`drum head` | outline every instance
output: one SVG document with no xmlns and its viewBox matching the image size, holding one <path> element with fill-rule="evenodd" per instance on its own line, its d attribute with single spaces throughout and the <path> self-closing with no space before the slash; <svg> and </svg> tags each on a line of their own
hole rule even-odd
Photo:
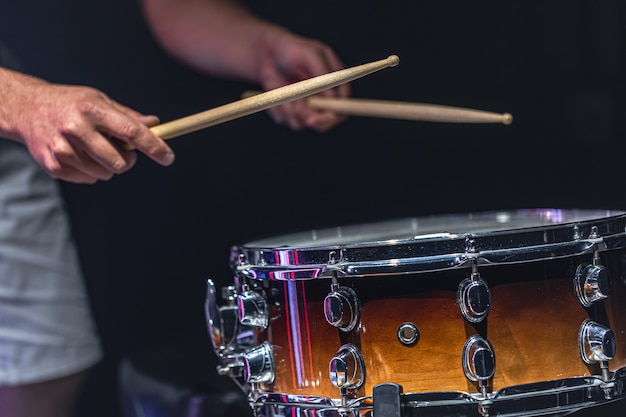
<svg viewBox="0 0 626 417">
<path fill-rule="evenodd" d="M 252 242 L 233 248 L 233 255 L 238 259 L 237 270 L 247 276 L 257 279 L 275 279 L 282 280 L 319 278 L 335 274 L 355 276 L 413 273 L 449 269 L 467 265 L 470 259 L 486 265 L 543 260 L 585 253 L 595 244 L 601 243 L 606 249 L 622 248 L 625 243 L 626 213 L 618 211 L 598 210 L 525 209 L 519 210 L 437 215 L 409 218 L 315 230 L 269 238 Z"/>
</svg>

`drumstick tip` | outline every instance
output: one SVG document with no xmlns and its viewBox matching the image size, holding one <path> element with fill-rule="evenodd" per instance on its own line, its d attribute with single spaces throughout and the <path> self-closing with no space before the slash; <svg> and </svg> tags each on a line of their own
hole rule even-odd
<svg viewBox="0 0 626 417">
<path fill-rule="evenodd" d="M 502 116 L 502 123 L 505 125 L 510 125 L 513 121 L 513 116 L 509 113 L 504 113 Z"/>
<path fill-rule="evenodd" d="M 396 55 L 391 55 L 387 58 L 387 62 L 389 66 L 390 67 L 394 67 L 398 65 L 400 60 L 399 61 L 399 57 Z"/>
</svg>

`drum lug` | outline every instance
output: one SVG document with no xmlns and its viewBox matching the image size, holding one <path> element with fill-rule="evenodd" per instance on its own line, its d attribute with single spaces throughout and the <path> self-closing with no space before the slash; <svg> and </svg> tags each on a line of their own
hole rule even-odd
<svg viewBox="0 0 626 417">
<path fill-rule="evenodd" d="M 242 355 L 244 380 L 249 383 L 273 383 L 275 378 L 275 370 L 273 349 L 269 343 L 265 342 L 263 344 L 252 349 Z"/>
<path fill-rule="evenodd" d="M 583 264 L 579 265 L 576 271 L 574 279 L 574 286 L 575 292 L 580 303 L 585 307 L 589 307 L 593 304 L 608 297 L 610 290 L 610 278 L 608 269 L 601 264 L 598 247 L 595 245 L 593 256 L 592 264 Z"/>
<path fill-rule="evenodd" d="M 263 329 L 267 328 L 269 321 L 268 303 L 264 296 L 254 291 L 249 290 L 245 285 L 244 291 L 237 296 L 237 303 L 239 320 L 241 324 Z"/>
<path fill-rule="evenodd" d="M 472 335 L 466 342 L 463 348 L 462 362 L 465 375 L 472 382 L 486 383 L 489 379 L 493 377 L 495 370 L 495 355 L 492 346 L 488 340 L 478 335 Z"/>
<path fill-rule="evenodd" d="M 363 356 L 357 347 L 351 344 L 346 344 L 341 346 L 337 353 L 331 360 L 329 364 L 329 371 L 331 383 L 336 387 L 342 390 L 353 389 L 359 388 L 363 383 L 365 379 L 365 366 Z"/>
<path fill-rule="evenodd" d="M 465 375 L 471 382 L 478 382 L 481 396 L 478 407 L 480 414 L 484 417 L 489 416 L 489 409 L 492 403 L 488 391 L 488 383 L 495 373 L 495 356 L 493 348 L 489 341 L 478 335 L 472 335 L 466 342 L 463 348 L 462 357 L 462 363 Z"/>
<path fill-rule="evenodd" d="M 609 271 L 603 265 L 596 265 L 582 264 L 578 266 L 575 276 L 574 282 L 576 294 L 579 301 L 584 307 L 589 307 L 594 303 L 607 298 L 610 291 L 610 282 Z"/>
<path fill-rule="evenodd" d="M 491 302 L 491 296 L 489 287 L 486 281 L 480 275 L 477 271 L 476 261 L 472 260 L 472 271 L 471 276 L 460 283 L 457 292 L 457 305 L 462 316 L 471 323 L 477 323 L 483 321 L 487 316 L 490 310 Z"/>
<path fill-rule="evenodd" d="M 612 330 L 589 319 L 583 322 L 579 331 L 579 349 L 581 357 L 585 363 L 590 364 L 599 363 L 602 371 L 602 375 L 604 382 L 610 379 L 608 368 L 608 361 L 614 358 L 616 351 L 616 339 Z"/>
<path fill-rule="evenodd" d="M 360 312 L 360 304 L 359 299 L 356 293 L 352 288 L 346 287 L 341 287 L 334 283 L 331 286 L 331 292 L 324 298 L 324 313 L 326 321 L 330 324 L 345 332 L 349 332 L 355 328 L 359 322 Z"/>
</svg>

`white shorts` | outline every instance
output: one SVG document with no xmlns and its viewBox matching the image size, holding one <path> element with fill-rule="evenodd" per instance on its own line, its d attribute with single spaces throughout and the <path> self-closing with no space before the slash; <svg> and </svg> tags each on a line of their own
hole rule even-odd
<svg viewBox="0 0 626 417">
<path fill-rule="evenodd" d="M 102 353 L 91 314 L 76 250 L 73 243 L 69 224 L 57 183 L 39 169 L 23 146 L 0 138 L 0 385 L 17 385 L 39 382 L 66 376 L 89 368 L 101 359 Z"/>
</svg>

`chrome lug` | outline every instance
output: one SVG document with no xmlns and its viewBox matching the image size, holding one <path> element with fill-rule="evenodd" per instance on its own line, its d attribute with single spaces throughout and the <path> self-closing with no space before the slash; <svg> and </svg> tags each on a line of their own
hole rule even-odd
<svg viewBox="0 0 626 417">
<path fill-rule="evenodd" d="M 329 366 L 330 379 L 332 384 L 336 387 L 342 389 L 355 389 L 360 387 L 363 383 L 365 379 L 365 366 L 362 354 L 357 347 L 351 344 L 346 344 L 341 347 L 336 355 L 331 360 Z"/>
<path fill-rule="evenodd" d="M 360 309 L 360 303 L 357 295 L 355 291 L 348 287 L 340 287 L 334 285 L 332 291 L 324 298 L 324 314 L 327 322 L 343 331 L 348 332 L 354 329 L 357 325 L 359 321 Z"/>
<path fill-rule="evenodd" d="M 487 316 L 490 310 L 491 300 L 490 290 L 486 281 L 477 274 L 473 274 L 472 278 L 467 278 L 460 283 L 457 292 L 457 305 L 462 316 L 470 322 L 475 323 L 483 321 Z"/>
<path fill-rule="evenodd" d="M 590 364 L 608 361 L 614 358 L 616 351 L 616 339 L 612 330 L 589 319 L 583 322 L 579 331 L 579 348 L 581 357 L 585 363 Z"/>
<path fill-rule="evenodd" d="M 580 264 L 577 269 L 574 280 L 575 291 L 579 301 L 583 306 L 588 307 L 597 302 L 608 297 L 610 290 L 610 280 L 608 268 L 598 264 Z"/>
<path fill-rule="evenodd" d="M 489 341 L 478 335 L 474 335 L 467 340 L 463 348 L 462 359 L 462 363 L 465 375 L 470 380 L 474 382 L 485 383 L 495 374 L 495 356 L 493 348 Z"/>
<path fill-rule="evenodd" d="M 269 318 L 268 303 L 264 296 L 254 291 L 247 290 L 237 296 L 237 302 L 239 318 L 240 323 L 249 326 L 265 329 L 269 323 Z"/>
<path fill-rule="evenodd" d="M 270 344 L 265 341 L 263 344 L 252 349 L 242 355 L 243 367 L 243 375 L 246 382 L 255 383 L 272 383 L 275 378 L 275 366 L 273 350 Z"/>
</svg>

